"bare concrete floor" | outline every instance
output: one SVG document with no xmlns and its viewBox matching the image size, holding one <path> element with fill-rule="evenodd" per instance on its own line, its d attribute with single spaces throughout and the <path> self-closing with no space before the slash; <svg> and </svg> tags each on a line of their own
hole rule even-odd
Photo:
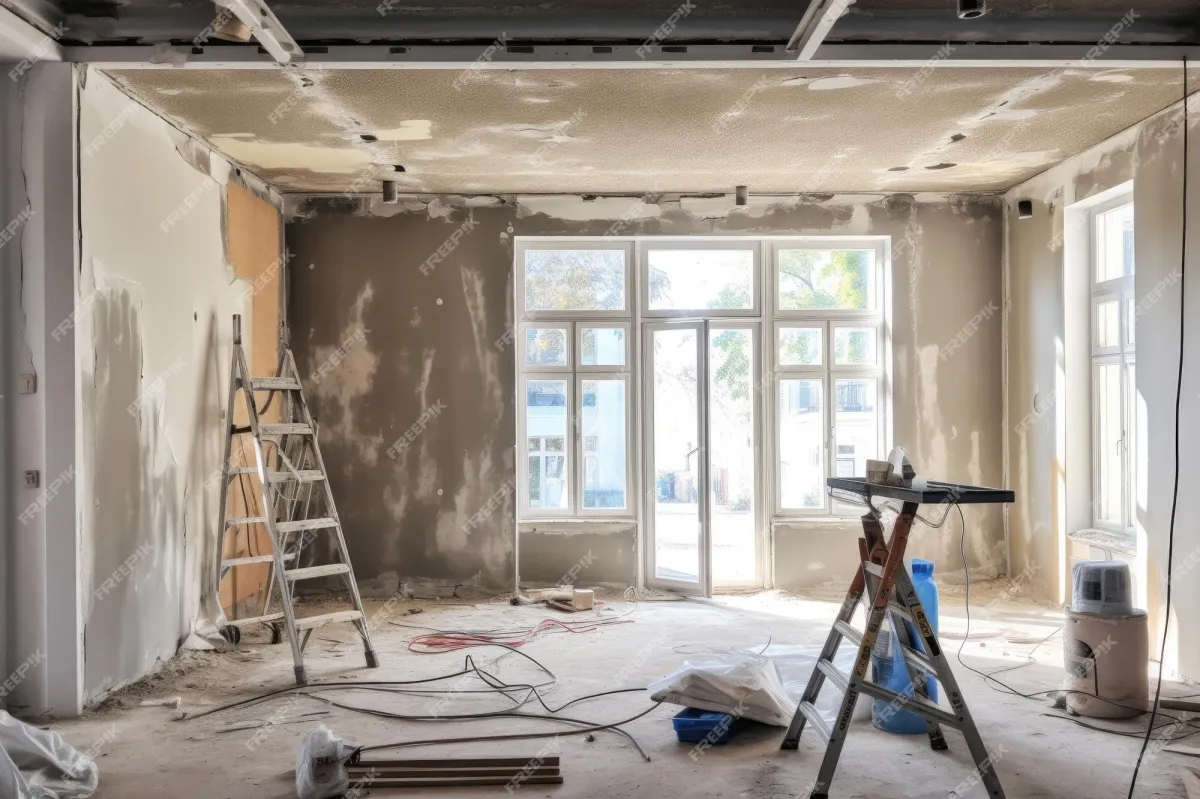
<svg viewBox="0 0 1200 799">
<path fill-rule="evenodd" d="M 282 799 L 295 796 L 293 766 L 303 733 L 323 722 L 347 740 L 361 744 L 570 729 L 564 725 L 525 719 L 424 722 L 399 721 L 326 706 L 318 700 L 280 698 L 271 703 L 178 722 L 169 708 L 139 706 L 142 699 L 181 696 L 184 709 L 199 711 L 292 683 L 289 647 L 245 642 L 234 652 L 193 655 L 80 719 L 53 724 L 76 747 L 97 746 L 101 778 L 97 799 Z M 837 607 L 830 595 L 801 599 L 772 593 L 702 602 L 644 602 L 632 608 L 617 599 L 597 615 L 625 615 L 630 622 L 586 634 L 545 636 L 524 649 L 559 677 L 546 702 L 555 707 L 575 697 L 614 688 L 643 686 L 673 670 L 690 653 L 706 647 L 761 647 L 767 643 L 822 644 Z M 664 705 L 626 727 L 652 759 L 646 763 L 626 739 L 610 732 L 557 738 L 565 785 L 521 787 L 518 795 L 533 797 L 797 797 L 815 776 L 823 749 L 811 734 L 803 735 L 799 752 L 780 752 L 781 729 L 746 722 L 731 742 L 692 757 L 692 746 L 677 743 L 669 722 L 677 707 Z M 1046 702 L 1004 695 L 950 659 L 1011 798 L 1074 797 L 1124 798 L 1141 740 L 1090 730 L 1055 715 Z M 466 653 L 420 655 L 407 651 L 409 638 L 424 631 L 390 622 L 443 629 L 497 629 L 534 624 L 555 611 L 493 603 L 458 605 L 404 602 L 375 628 L 382 668 L 367 671 L 349 629 L 319 629 L 310 646 L 310 680 L 408 680 L 457 672 Z M 859 722 L 851 733 L 831 795 L 840 799 L 944 799 L 948 796 L 985 797 L 983 786 L 969 786 L 973 768 L 961 735 L 948 729 L 949 752 L 932 752 L 925 736 L 894 736 Z M 963 657 L 970 666 L 986 670 L 1015 665 L 1060 624 L 1061 614 L 1049 607 L 996 601 L 996 588 L 983 587 L 972 595 L 973 624 Z M 438 686 L 464 692 L 452 698 L 344 690 L 322 694 L 341 703 L 412 715 L 478 713 L 505 707 L 501 697 L 464 693 L 479 686 L 472 681 L 451 681 Z M 545 751 L 546 740 L 430 746 L 392 751 L 392 757 L 532 756 Z M 1001 677 L 1024 693 L 1056 688 L 1062 676 L 1060 635 L 1037 648 L 1036 663 Z M 1197 760 L 1161 751 L 1143 766 L 1136 797 L 1185 797 L 1177 767 Z M 645 693 L 630 693 L 573 705 L 564 715 L 605 723 L 627 718 L 649 707 Z M 961 597 L 946 589 L 942 608 L 943 641 L 949 653 L 958 648 L 965 628 Z M 509 683 L 545 678 L 526 659 L 510 654 L 487 668 Z M 277 719 L 324 708 L 332 712 L 316 721 L 229 732 L 217 730 L 246 719 Z M 466 790 L 440 789 L 423 796 L 507 796 L 503 787 Z M 1144 730 L 1145 718 L 1107 725 L 1125 731 Z M 480 663 L 496 660 L 502 649 L 472 649 Z M 418 795 L 417 791 L 374 790 L 372 796 Z M 1169 684 L 1171 696 L 1196 692 L 1186 686 Z"/>
</svg>

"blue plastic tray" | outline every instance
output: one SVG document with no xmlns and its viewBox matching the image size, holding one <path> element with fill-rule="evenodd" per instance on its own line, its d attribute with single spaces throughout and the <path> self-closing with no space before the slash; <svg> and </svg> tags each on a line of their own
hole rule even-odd
<svg viewBox="0 0 1200 799">
<path fill-rule="evenodd" d="M 704 741 L 714 745 L 726 743 L 732 735 L 734 719 L 733 715 L 690 708 L 686 708 L 673 718 L 673 726 L 679 741 L 686 743 L 698 743 Z"/>
</svg>

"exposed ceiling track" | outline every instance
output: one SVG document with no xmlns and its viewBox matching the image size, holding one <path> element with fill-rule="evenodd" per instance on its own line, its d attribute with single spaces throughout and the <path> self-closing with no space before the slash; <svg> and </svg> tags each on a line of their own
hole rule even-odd
<svg viewBox="0 0 1200 799">
<path fill-rule="evenodd" d="M 781 45 L 694 45 L 646 48 L 638 45 L 538 45 L 481 49 L 477 46 L 447 45 L 405 47 L 365 45 L 311 47 L 289 62 L 279 62 L 252 46 L 177 47 L 173 46 L 107 46 L 65 47 L 64 59 L 108 69 L 272 69 L 303 61 L 307 66 L 323 69 L 434 69 L 445 70 L 516 69 L 641 69 L 797 68 L 796 58 Z M 1131 69 L 1176 66 L 1185 58 L 1200 63 L 1200 47 L 1183 45 L 1113 45 L 1091 58 L 1078 45 L 979 44 L 968 47 L 861 43 L 821 45 L 819 58 L 803 62 L 804 66 L 853 69 L 870 68 L 1025 68 Z"/>
<path fill-rule="evenodd" d="M 263 0 L 215 0 L 217 5 L 230 11 L 251 30 L 253 36 L 278 64 L 288 66 L 302 64 L 305 59 L 304 52 Z"/>
<path fill-rule="evenodd" d="M 797 52 L 797 60 L 804 62 L 810 61 L 837 21 L 856 0 L 811 0 L 800 22 L 788 43 L 786 52 Z"/>
</svg>

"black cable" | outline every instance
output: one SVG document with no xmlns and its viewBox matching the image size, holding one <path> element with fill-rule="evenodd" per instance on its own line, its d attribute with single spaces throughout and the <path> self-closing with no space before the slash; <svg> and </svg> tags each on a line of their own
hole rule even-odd
<svg viewBox="0 0 1200 799">
<path fill-rule="evenodd" d="M 1189 90 L 1188 61 L 1185 55 L 1183 59 L 1183 114 L 1182 137 L 1183 157 L 1181 237 L 1180 290 L 1179 356 L 1175 405 L 1175 419 L 1173 492 L 1169 525 L 1168 554 L 1166 566 L 1166 596 L 1164 622 L 1155 695 L 1151 710 L 1151 719 L 1132 776 L 1127 799 L 1133 799 L 1138 776 L 1150 739 L 1154 720 L 1157 716 L 1164 668 L 1163 663 L 1168 634 L 1171 609 L 1172 575 L 1175 525 L 1179 494 L 1180 448 L 1181 450 L 1179 427 L 1184 366 L 1184 354 L 1186 323 L 1186 293 L 1185 289 L 1187 248 L 1188 202 Z"/>
<path fill-rule="evenodd" d="M 1019 691 L 993 676 L 995 674 L 1029 665 L 1028 662 L 1017 666 L 1004 668 L 991 673 L 976 669 L 965 663 L 962 658 L 962 651 L 969 637 L 971 620 L 970 613 L 970 582 L 969 571 L 965 554 L 965 519 L 958 504 L 953 503 L 960 516 L 961 529 L 960 542 L 960 555 L 964 571 L 965 595 L 966 632 L 956 654 L 958 662 L 966 669 L 984 678 L 985 685 L 1002 693 L 1007 693 L 1026 699 L 1035 700 L 1053 694 L 1080 694 L 1119 708 L 1145 712 L 1144 708 L 1126 705 L 1086 691 L 1059 688 L 1027 693 Z M 1190 735 L 1200 732 L 1200 725 L 1177 716 L 1163 713 L 1164 717 L 1196 729 Z M 1030 654 L 1056 634 L 1056 630 L 1039 643 Z M 1147 729 L 1147 733 L 1155 729 L 1153 716 Z M 1101 731 L 1125 735 L 1130 734 L 1096 728 Z M 995 683 L 1003 688 L 1003 691 L 990 684 Z"/>
</svg>

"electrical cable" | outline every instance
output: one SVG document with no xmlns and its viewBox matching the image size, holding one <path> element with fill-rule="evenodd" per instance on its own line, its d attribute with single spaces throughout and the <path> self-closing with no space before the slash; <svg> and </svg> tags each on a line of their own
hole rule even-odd
<svg viewBox="0 0 1200 799">
<path fill-rule="evenodd" d="M 1166 568 L 1166 594 L 1164 623 L 1154 701 L 1151 708 L 1151 719 L 1131 779 L 1127 799 L 1133 799 L 1140 768 L 1150 741 L 1152 725 L 1158 713 L 1158 703 L 1161 695 L 1163 671 L 1163 663 L 1169 630 L 1171 607 L 1173 557 L 1176 515 L 1178 506 L 1181 461 L 1180 452 L 1181 448 L 1179 427 L 1184 367 L 1184 355 L 1186 324 L 1186 276 L 1188 203 L 1189 91 L 1188 60 L 1185 55 L 1183 59 L 1182 154 L 1181 247 L 1180 282 L 1179 357 L 1175 403 L 1174 470 Z"/>
</svg>

